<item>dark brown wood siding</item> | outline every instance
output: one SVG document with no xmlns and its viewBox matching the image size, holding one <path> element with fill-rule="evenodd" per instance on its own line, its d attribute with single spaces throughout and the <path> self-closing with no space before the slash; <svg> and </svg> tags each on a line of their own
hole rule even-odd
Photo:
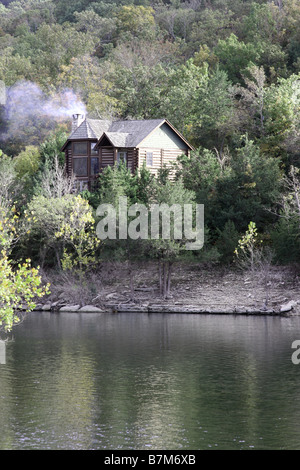
<svg viewBox="0 0 300 470">
<path fill-rule="evenodd" d="M 100 161 L 101 168 L 104 168 L 108 166 L 113 166 L 114 164 L 114 151 L 113 147 L 108 148 L 104 147 L 102 147 L 100 151 L 101 151 L 101 163 Z"/>
<path fill-rule="evenodd" d="M 71 148 L 67 148 L 65 151 L 65 168 L 67 176 L 71 177 L 72 173 L 72 152 Z"/>
</svg>

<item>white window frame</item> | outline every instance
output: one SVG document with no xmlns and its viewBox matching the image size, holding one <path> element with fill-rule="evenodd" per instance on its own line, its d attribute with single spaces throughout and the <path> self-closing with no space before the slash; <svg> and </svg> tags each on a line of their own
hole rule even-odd
<svg viewBox="0 0 300 470">
<path fill-rule="evenodd" d="M 119 150 L 117 153 L 117 162 L 119 166 L 121 159 L 122 154 L 123 156 L 122 161 L 127 167 L 127 151 L 125 150 Z"/>
<path fill-rule="evenodd" d="M 148 152 L 147 150 L 146 155 L 146 166 L 148 167 L 152 167 L 153 165 L 153 152 Z M 150 161 L 149 163 L 149 159 L 151 159 Z"/>
</svg>

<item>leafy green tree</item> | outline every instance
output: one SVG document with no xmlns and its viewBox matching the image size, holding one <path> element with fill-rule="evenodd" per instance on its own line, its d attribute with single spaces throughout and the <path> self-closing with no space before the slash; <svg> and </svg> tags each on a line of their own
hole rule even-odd
<svg viewBox="0 0 300 470">
<path fill-rule="evenodd" d="M 139 65 L 130 69 L 122 67 L 117 67 L 113 78 L 114 82 L 114 88 L 111 96 L 118 100 L 121 110 L 121 116 L 139 119 L 147 119 L 156 118 L 161 111 L 161 105 L 164 100 L 164 94 L 167 89 L 168 79 L 168 71 L 159 64 L 153 67 Z"/>
<path fill-rule="evenodd" d="M 49 285 L 43 286 L 41 277 L 38 269 L 31 266 L 31 260 L 27 259 L 23 262 L 15 263 L 10 258 L 12 248 L 19 236 L 18 230 L 19 224 L 19 218 L 15 211 L 15 207 L 9 208 L 0 205 L 0 307 L 0 328 L 4 328 L 6 331 L 10 331 L 21 319 L 20 311 L 24 310 L 28 312 L 34 309 L 36 305 L 35 300 L 49 293 Z"/>
<path fill-rule="evenodd" d="M 152 38 L 155 31 L 154 11 L 152 7 L 147 7 L 140 5 L 137 6 L 133 5 L 123 5 L 118 11 L 116 16 L 117 18 L 117 33 L 122 36 L 130 34 L 137 37 L 145 37 Z"/>
<path fill-rule="evenodd" d="M 64 271 L 77 271 L 82 279 L 87 270 L 92 268 L 96 262 L 96 253 L 101 241 L 97 238 L 95 230 L 95 220 L 92 213 L 92 209 L 86 200 L 82 199 L 80 195 L 73 198 L 72 211 L 68 219 L 62 222 L 61 226 L 55 234 L 55 237 L 59 240 L 63 240 L 64 244 L 64 249 L 61 261 L 62 267 Z"/>
<path fill-rule="evenodd" d="M 176 225 L 179 221 L 180 224 L 179 231 L 182 230 L 183 219 L 179 213 L 178 218 L 171 218 L 165 222 L 163 215 L 158 222 L 158 238 L 151 237 L 144 241 L 145 253 L 151 258 L 159 261 L 159 280 L 160 292 L 164 299 L 171 295 L 171 286 L 172 270 L 174 262 L 184 253 L 186 254 L 186 245 L 187 239 L 182 232 L 182 238 L 177 238 Z M 161 209 L 166 205 L 169 209 L 173 208 L 176 214 L 176 205 L 183 214 L 184 204 L 194 205 L 195 199 L 195 194 L 191 191 L 186 189 L 180 180 L 175 183 L 158 175 L 154 183 L 154 194 L 151 202 Z M 151 231 L 153 227 L 153 212 L 151 212 Z M 169 230 L 168 236 L 163 235 L 165 229 Z"/>
<path fill-rule="evenodd" d="M 38 270 L 32 267 L 29 259 L 23 263 L 18 265 L 17 268 L 13 268 L 12 264 L 6 254 L 2 252 L 0 259 L 0 326 L 9 332 L 14 326 L 20 322 L 22 316 L 21 312 L 25 307 L 25 312 L 30 312 L 35 308 L 36 304 L 34 299 L 42 297 L 49 293 L 48 287 L 43 287 L 41 277 Z"/>
<path fill-rule="evenodd" d="M 53 259 L 57 266 L 61 269 L 64 250 L 70 248 L 68 244 L 76 243 L 80 246 L 79 234 L 82 229 L 79 221 L 81 216 L 85 227 L 90 221 L 91 213 L 91 209 L 87 201 L 73 194 L 66 194 L 61 197 L 46 197 L 42 195 L 36 196 L 29 202 L 26 212 L 31 219 L 30 232 L 27 237 L 24 237 L 23 242 L 27 248 L 31 253 L 31 257 L 35 257 L 42 265 L 47 261 L 46 255 L 49 253 L 48 263 L 54 264 Z M 75 240 L 76 223 L 78 222 L 78 235 Z M 62 236 L 57 236 L 60 232 Z"/>
<path fill-rule="evenodd" d="M 294 74 L 286 79 L 279 79 L 277 85 L 271 85 L 266 92 L 266 120 L 265 127 L 267 135 L 266 142 L 269 152 L 275 155 L 281 155 L 285 149 L 297 155 L 299 148 L 299 133 L 300 111 L 300 74 Z"/>
<path fill-rule="evenodd" d="M 266 87 L 266 76 L 263 67 L 252 66 L 247 69 L 247 73 L 244 77 L 245 86 L 236 85 L 235 90 L 236 93 L 239 97 L 238 108 L 240 112 L 239 116 L 245 127 L 252 136 L 257 137 L 263 137 L 265 134 L 265 123 L 266 119 L 265 112 L 265 103 L 267 90 Z"/>
<path fill-rule="evenodd" d="M 271 237 L 274 247 L 276 255 L 278 261 L 283 263 L 298 262 L 300 258 L 300 169 L 291 165 L 288 175 L 283 177 L 283 189 L 281 197 L 278 201 L 278 219 L 271 233 Z"/>
<path fill-rule="evenodd" d="M 258 64 L 262 52 L 262 48 L 260 44 L 247 43 L 240 41 L 236 35 L 232 33 L 227 39 L 219 41 L 217 45 L 214 49 L 214 54 L 218 57 L 220 66 L 221 69 L 226 71 L 230 80 L 234 83 L 240 82 L 242 75 L 249 66 Z"/>
<path fill-rule="evenodd" d="M 230 164 L 232 171 L 217 181 L 215 203 L 211 212 L 211 223 L 216 227 L 223 228 L 227 220 L 232 220 L 235 224 L 236 228 L 239 232 L 244 231 L 250 217 L 257 226 L 259 230 L 263 230 L 267 224 L 272 222 L 272 217 L 266 210 L 271 208 L 278 198 L 279 194 L 281 174 L 278 160 L 262 154 L 258 146 L 254 141 L 250 140 L 246 137 L 241 140 L 242 144 L 232 156 Z"/>
<path fill-rule="evenodd" d="M 193 131 L 198 144 L 210 148 L 216 148 L 221 156 L 228 141 L 234 134 L 238 126 L 233 97 L 233 89 L 230 81 L 227 76 L 227 73 L 217 68 L 216 70 L 207 76 L 207 79 L 202 81 L 195 93 L 195 97 L 192 122 L 193 122 Z"/>
<path fill-rule="evenodd" d="M 218 238 L 216 244 L 216 246 L 220 254 L 220 261 L 225 264 L 231 263 L 234 259 L 235 250 L 238 244 L 239 238 L 239 233 L 236 229 L 234 222 L 232 220 L 228 220 L 225 225 L 223 230 L 218 229 Z"/>
<path fill-rule="evenodd" d="M 227 1 L 226 3 L 220 6 L 220 8 L 207 6 L 199 11 L 197 15 L 196 20 L 191 26 L 191 32 L 190 34 L 191 42 L 196 49 L 202 45 L 206 44 L 211 50 L 217 45 L 219 40 L 224 40 L 228 37 L 228 33 L 235 27 L 234 14 L 232 10 L 232 2 L 230 2 L 230 9 Z"/>
<path fill-rule="evenodd" d="M 56 20 L 60 23 L 71 22 L 75 20 L 74 12 L 80 12 L 86 9 L 89 5 L 90 1 L 86 0 L 72 0 L 67 2 L 67 3 L 62 0 L 54 0 L 55 10 L 54 15 L 55 13 Z"/>
<path fill-rule="evenodd" d="M 40 155 L 40 166 L 43 168 L 53 168 L 57 160 L 60 166 L 64 166 L 65 162 L 65 156 L 64 152 L 60 152 L 63 145 L 67 139 L 68 135 L 64 127 L 58 127 L 55 131 L 51 132 L 47 139 L 41 144 L 39 149 Z"/>
<path fill-rule="evenodd" d="M 61 66 L 61 72 L 58 78 L 59 87 L 63 88 L 66 87 L 71 89 L 79 95 L 86 104 L 89 115 L 99 119 L 110 119 L 116 116 L 120 111 L 120 107 L 117 99 L 113 95 L 114 84 L 111 80 L 111 75 L 115 72 L 115 67 L 108 61 L 105 67 L 101 66 L 96 58 L 86 54 L 79 57 L 72 58 L 69 64 Z"/>
<path fill-rule="evenodd" d="M 68 24 L 60 25 L 56 23 L 52 25 L 42 24 L 35 33 L 27 32 L 19 38 L 14 48 L 16 54 L 20 54 L 21 56 L 30 58 L 32 64 L 34 68 L 33 79 L 38 83 L 44 84 L 45 86 L 49 86 L 49 79 L 56 80 L 62 66 L 69 64 L 71 59 L 80 55 L 93 52 L 94 46 L 94 41 L 87 34 L 77 31 L 72 25 Z"/>
<path fill-rule="evenodd" d="M 176 172 L 177 177 L 181 178 L 186 188 L 195 192 L 197 201 L 204 203 L 213 197 L 216 190 L 216 184 L 223 174 L 228 172 L 230 170 L 228 165 L 229 161 L 220 161 L 216 152 L 203 148 L 199 148 L 196 150 L 191 152 L 190 156 L 183 155 L 178 158 L 178 164 Z"/>
<path fill-rule="evenodd" d="M 0 204 L 7 207 L 11 207 L 18 204 L 19 205 L 21 204 L 22 198 L 23 182 L 21 182 L 17 175 L 15 167 L 15 160 L 14 160 L 3 153 L 0 148 Z"/>
<path fill-rule="evenodd" d="M 198 110 L 199 102 L 197 98 L 199 94 L 199 87 L 205 87 L 208 77 L 207 67 L 199 67 L 195 65 L 193 60 L 188 60 L 184 65 L 170 70 L 166 79 L 168 84 L 161 96 L 160 111 L 161 115 L 166 116 L 180 132 L 192 141 L 195 139 L 194 130 L 192 124 L 195 119 L 195 115 Z"/>
<path fill-rule="evenodd" d="M 29 80 L 32 76 L 33 70 L 33 66 L 31 61 L 29 57 L 25 57 L 19 54 L 15 53 L 12 47 L 8 47 L 1 51 L 0 58 L 0 80 L 3 80 L 7 86 L 13 85 L 16 81 L 21 80 Z"/>
<path fill-rule="evenodd" d="M 40 164 L 40 157 L 41 159 L 39 148 L 31 145 L 26 147 L 24 151 L 20 152 L 20 154 L 15 157 L 15 170 L 17 175 L 20 180 L 25 179 L 28 184 L 30 179 L 35 175 L 39 168 Z"/>
<path fill-rule="evenodd" d="M 283 22 L 284 12 L 273 2 L 260 4 L 256 2 L 251 2 L 249 14 L 244 17 L 242 28 L 246 40 L 253 43 L 260 41 L 266 41 L 274 44 L 279 43 L 284 40 L 284 36 L 285 32 L 283 28 Z"/>
</svg>

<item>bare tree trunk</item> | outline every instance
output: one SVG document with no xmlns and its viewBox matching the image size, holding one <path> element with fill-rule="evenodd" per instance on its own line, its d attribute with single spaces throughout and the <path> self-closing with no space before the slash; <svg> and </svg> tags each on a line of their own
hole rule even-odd
<svg viewBox="0 0 300 470">
<path fill-rule="evenodd" d="M 47 252 L 48 248 L 45 244 L 40 250 L 40 265 L 43 270 L 44 266 L 44 265 Z"/>
<path fill-rule="evenodd" d="M 130 261 L 128 262 L 129 270 L 130 288 L 130 296 L 131 296 L 130 300 L 133 301 L 135 296 L 134 295 L 134 275 L 131 262 Z"/>
<path fill-rule="evenodd" d="M 59 251 L 56 249 L 55 250 L 56 258 L 57 260 L 57 264 L 60 271 L 62 268 L 61 262 L 60 255 Z"/>
<path fill-rule="evenodd" d="M 162 273 L 163 275 L 162 270 L 162 265 L 160 260 L 159 263 L 159 291 L 161 296 L 163 293 L 163 286 Z"/>
<path fill-rule="evenodd" d="M 167 262 L 164 262 L 163 265 L 163 297 L 166 298 L 167 294 Z"/>
<path fill-rule="evenodd" d="M 168 265 L 168 272 L 167 289 L 167 296 L 169 296 L 171 292 L 171 283 L 172 267 L 173 263 L 169 262 Z"/>
</svg>

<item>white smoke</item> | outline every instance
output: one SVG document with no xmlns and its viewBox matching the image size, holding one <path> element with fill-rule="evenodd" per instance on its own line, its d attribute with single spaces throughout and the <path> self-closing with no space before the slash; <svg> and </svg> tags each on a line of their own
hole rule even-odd
<svg viewBox="0 0 300 470">
<path fill-rule="evenodd" d="M 6 102 L 6 91 L 5 84 L 1 79 L 0 82 L 0 106 L 5 106 Z"/>
<path fill-rule="evenodd" d="M 18 82 L 7 90 L 7 103 L 6 105 L 8 118 L 10 119 L 17 115 L 47 116 L 56 119 L 72 117 L 70 116 L 75 113 L 85 114 L 85 107 L 76 94 L 71 89 L 66 89 L 60 92 L 56 92 L 49 96 L 46 95 L 37 84 L 27 81 Z"/>
<path fill-rule="evenodd" d="M 56 90 L 49 94 L 44 93 L 42 89 L 35 83 L 27 81 L 20 81 L 6 89 L 6 99 L 4 116 L 6 121 L 6 129 L 1 131 L 1 138 L 5 140 L 19 137 L 17 133 L 26 135 L 29 141 L 32 133 L 40 137 L 44 135 L 45 127 L 48 129 L 55 126 L 58 121 L 71 120 L 72 115 L 77 113 L 86 114 L 86 109 L 84 104 L 72 89 Z M 27 143 L 34 143 L 34 137 L 32 142 Z M 30 126 L 33 130 L 30 132 Z"/>
</svg>

